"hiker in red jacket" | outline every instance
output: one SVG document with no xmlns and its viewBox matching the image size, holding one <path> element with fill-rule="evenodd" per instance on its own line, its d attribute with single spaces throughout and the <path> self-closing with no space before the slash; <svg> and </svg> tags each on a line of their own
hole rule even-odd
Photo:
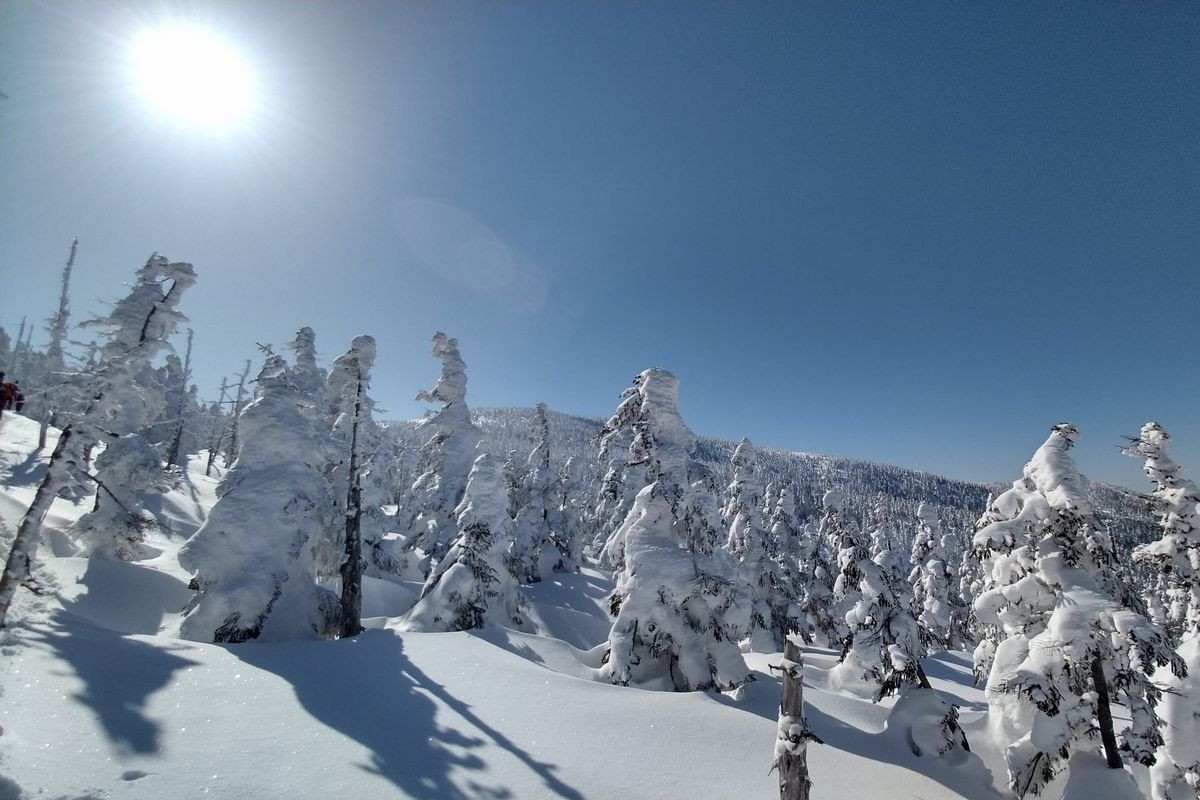
<svg viewBox="0 0 1200 800">
<path fill-rule="evenodd" d="M 0 408 L 7 410 L 13 409 L 16 403 L 18 395 L 20 394 L 19 389 L 16 383 L 3 383 L 0 387 Z"/>
</svg>

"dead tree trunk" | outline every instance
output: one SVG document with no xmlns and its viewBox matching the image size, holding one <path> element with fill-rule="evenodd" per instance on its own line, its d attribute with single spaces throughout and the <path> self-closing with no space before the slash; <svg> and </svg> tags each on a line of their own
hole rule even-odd
<svg viewBox="0 0 1200 800">
<path fill-rule="evenodd" d="M 18 586 L 29 579 L 31 563 L 42 524 L 58 492 L 69 480 L 68 463 L 64 456 L 72 433 L 71 426 L 63 429 L 44 476 L 33 501 L 22 520 L 12 544 L 0 581 L 0 628 L 4 627 L 8 610 Z"/>
<path fill-rule="evenodd" d="M 1102 742 L 1108 767 L 1114 769 L 1121 769 L 1123 765 L 1114 731 L 1108 688 L 1099 655 L 1092 660 L 1091 669 L 1093 682 L 1097 695 L 1097 714 Z"/>
<path fill-rule="evenodd" d="M 224 434 L 224 426 L 221 426 L 221 409 L 226 401 L 227 387 L 227 381 L 223 376 L 220 388 L 220 396 L 213 414 L 213 424 L 209 439 L 205 476 L 211 476 L 211 471 Z"/>
<path fill-rule="evenodd" d="M 191 375 L 191 362 L 194 330 L 188 329 L 187 346 L 179 390 L 179 401 L 175 410 L 176 422 L 176 427 L 167 458 L 167 465 L 172 466 L 178 465 L 180 451 L 184 429 L 184 415 L 188 392 L 188 385 Z"/>
<path fill-rule="evenodd" d="M 341 568 L 341 638 L 353 636 L 361 632 L 362 576 L 363 571 L 361 539 L 361 519 L 362 515 L 361 490 L 358 462 L 357 442 L 363 392 L 362 372 L 360 367 L 357 377 L 356 395 L 351 430 L 351 437 L 348 473 L 348 490 L 346 511 L 345 550 L 345 560 Z"/>
<path fill-rule="evenodd" d="M 231 419 L 229 442 L 225 454 L 225 459 L 227 467 L 233 463 L 236 459 L 240 444 L 239 439 L 239 419 L 245 394 L 245 382 L 250 370 L 251 363 L 247 359 L 243 373 L 239 375 L 238 389 Z"/>
<path fill-rule="evenodd" d="M 808 741 L 822 742 L 808 728 L 804 713 L 802 688 L 803 670 L 803 658 L 799 647 L 789 637 L 785 644 L 783 665 L 770 667 L 781 671 L 783 678 L 783 684 L 773 767 L 779 771 L 780 800 L 809 800 L 811 787 L 806 752 Z"/>
</svg>

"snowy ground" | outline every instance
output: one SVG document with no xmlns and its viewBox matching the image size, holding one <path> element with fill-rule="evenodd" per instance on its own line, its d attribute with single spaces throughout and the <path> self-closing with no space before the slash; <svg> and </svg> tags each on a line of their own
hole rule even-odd
<svg viewBox="0 0 1200 800">
<path fill-rule="evenodd" d="M 758 680 L 739 699 L 707 694 L 675 694 L 616 687 L 593 680 L 609 625 L 602 604 L 612 585 L 606 575 L 590 569 L 528 587 L 540 636 L 493 628 L 478 634 L 401 634 L 395 624 L 420 588 L 369 580 L 364 607 L 368 630 L 351 640 L 207 646 L 174 638 L 180 610 L 191 594 L 174 555 L 215 500 L 215 484 L 198 460 L 176 488 L 147 502 L 165 529 L 151 541 L 162 555 L 137 564 L 74 558 L 63 529 L 90 507 L 90 497 L 56 501 L 37 573 L 43 595 L 21 590 L 0 641 L 0 798 L 252 798 L 367 797 L 460 798 L 768 798 L 777 796 L 775 775 L 769 774 L 780 685 L 767 668 L 779 656 L 747 655 Z M 811 725 L 826 743 L 809 748 L 815 798 L 988 798 L 1005 796 L 1001 754 L 987 741 L 984 697 L 971 683 L 969 656 L 945 653 L 925 665 L 935 688 L 960 707 L 974 754 L 957 765 L 912 755 L 903 736 L 883 729 L 891 702 L 877 705 L 822 689 L 835 653 L 808 649 L 805 693 Z M 37 425 L 7 413 L 0 422 L 0 553 L 4 554 L 55 442 L 36 452 Z M 1071 772 L 1049 787 L 1047 798 L 1141 797 L 1129 775 L 1106 770 L 1098 759 L 1077 758 Z"/>
</svg>

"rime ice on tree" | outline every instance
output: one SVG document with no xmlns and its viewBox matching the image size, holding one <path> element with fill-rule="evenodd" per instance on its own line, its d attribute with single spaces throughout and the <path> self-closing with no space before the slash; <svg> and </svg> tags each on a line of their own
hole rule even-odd
<svg viewBox="0 0 1200 800">
<path fill-rule="evenodd" d="M 1182 476 L 1182 468 L 1171 459 L 1168 452 L 1169 436 L 1159 423 L 1149 422 L 1142 427 L 1139 437 L 1124 453 L 1145 459 L 1145 471 L 1156 486 L 1153 495 L 1160 513 L 1161 539 L 1139 546 L 1133 553 L 1133 561 L 1156 566 L 1172 591 L 1186 598 L 1182 641 L 1176 651 L 1188 669 L 1185 676 L 1164 668 L 1155 673 L 1155 682 L 1165 690 L 1160 707 L 1163 724 L 1163 741 L 1156 752 L 1156 762 L 1151 768 L 1154 799 L 1161 800 L 1174 796 L 1200 796 L 1200 492 L 1195 483 Z"/>
<path fill-rule="evenodd" d="M 830 684 L 876 700 L 899 690 L 902 685 L 919 685 L 929 688 L 920 664 L 925 654 L 916 623 L 909 609 L 907 585 L 899 558 L 890 550 L 884 515 L 881 511 L 876 514 L 873 541 L 876 554 L 873 558 L 862 541 L 856 525 L 844 519 L 838 521 L 841 533 L 841 547 L 838 554 L 839 576 L 834 588 L 835 597 L 848 605 L 845 615 L 849 636 L 842 661 L 830 670 Z M 831 491 L 826 500 L 827 509 L 840 510 L 841 498 Z"/>
<path fill-rule="evenodd" d="M 652 369 L 640 373 L 615 415 L 606 424 L 601 434 L 605 443 L 621 429 L 633 430 L 630 463 L 643 465 L 653 481 L 638 494 L 622 526 L 609 538 L 609 549 L 622 555 L 611 605 L 614 616 L 604 673 L 613 683 L 681 691 L 734 689 L 752 679 L 733 637 L 737 635 L 723 617 L 733 602 L 734 588 L 727 576 L 714 573 L 711 561 L 685 547 L 695 538 L 686 526 L 689 458 L 696 439 L 677 414 L 677 378 L 666 370 Z"/>
<path fill-rule="evenodd" d="M 338 504 L 324 475 L 322 439 L 299 411 L 299 397 L 290 384 L 286 362 L 277 355 L 269 355 L 257 380 L 257 397 L 240 414 L 241 444 L 236 462 L 221 482 L 219 499 L 203 526 L 179 552 L 180 565 L 195 574 L 194 585 L 198 592 L 187 610 L 181 629 L 183 636 L 192 640 L 235 643 L 261 637 L 275 639 L 329 636 L 340 615 L 338 596 L 317 585 L 314 546 L 337 535 Z"/>
<path fill-rule="evenodd" d="M 476 455 L 476 447 L 483 433 L 472 423 L 466 401 L 466 373 L 457 340 L 438 332 L 433 337 L 432 355 L 442 361 L 442 374 L 432 390 L 418 392 L 416 400 L 441 404 L 441 408 L 430 412 L 420 426 L 433 432 L 422 451 L 424 466 L 411 487 L 404 505 L 410 532 L 406 548 L 420 548 L 430 559 L 430 567 L 439 563 L 458 532 L 451 515 L 460 501 Z"/>
<path fill-rule="evenodd" d="M 513 523 L 507 512 L 507 498 L 502 471 L 492 456 L 485 453 L 476 458 L 461 502 L 455 512 L 459 533 L 446 555 L 433 569 L 423 588 L 420 599 L 406 617 L 406 628 L 418 631 L 469 630 L 482 627 L 488 621 L 501 626 L 528 630 L 525 614 L 526 601 L 510 570 L 509 551 L 513 538 Z"/>
<path fill-rule="evenodd" d="M 1154 749 L 1162 740 L 1154 707 L 1159 693 L 1149 679 L 1156 666 L 1171 664 L 1177 672 L 1183 665 L 1159 630 L 1129 605 L 1136 604 L 1115 573 L 1112 544 L 1096 526 L 1087 491 L 1088 485 L 1068 453 L 1078 433 L 1070 424 L 1059 424 L 1025 467 L 1024 477 L 998 498 L 983 518 L 972 543 L 983 559 L 988 584 L 974 605 L 980 621 L 994 631 L 987 691 L 992 725 L 997 735 L 1009 743 L 1005 752 L 1011 787 L 1018 796 L 1039 793 L 1073 751 L 1089 747 L 1098 729 L 1110 767 L 1122 765 L 1110 708 L 1111 701 L 1121 701 L 1129 711 L 1131 724 L 1119 733 L 1120 748 L 1142 763 L 1152 763 Z"/>
<path fill-rule="evenodd" d="M 723 514 L 728 526 L 727 551 L 736 559 L 739 578 L 748 595 L 748 626 L 742 636 L 749 641 L 750 650 L 761 652 L 778 652 L 783 649 L 787 634 L 798 630 L 798 621 L 788 612 L 794 599 L 790 583 L 785 580 L 776 558 L 778 554 L 773 541 L 769 537 L 763 514 L 763 487 L 755 466 L 753 445 L 744 437 L 733 454 L 734 478 L 727 490 L 727 500 Z"/>
</svg>

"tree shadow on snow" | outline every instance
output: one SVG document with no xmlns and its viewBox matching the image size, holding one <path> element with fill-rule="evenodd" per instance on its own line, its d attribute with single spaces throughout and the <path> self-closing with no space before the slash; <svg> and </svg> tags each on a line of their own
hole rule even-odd
<svg viewBox="0 0 1200 800">
<path fill-rule="evenodd" d="M 46 472 L 47 466 L 43 459 L 44 451 L 39 448 L 30 452 L 22 462 L 13 464 L 8 471 L 8 475 L 4 482 L 5 487 L 13 487 L 35 485 L 40 483 Z"/>
<path fill-rule="evenodd" d="M 310 643 L 248 644 L 228 648 L 230 653 L 255 667 L 276 674 L 292 685 L 301 704 L 315 719 L 372 750 L 371 763 L 362 768 L 387 780 L 410 796 L 443 800 L 505 799 L 515 796 L 507 788 L 486 786 L 460 774 L 466 771 L 487 771 L 488 765 L 476 751 L 490 742 L 510 753 L 540 777 L 549 793 L 567 800 L 582 800 L 582 794 L 554 776 L 555 765 L 539 762 L 421 671 L 405 654 L 402 637 L 388 630 L 368 630 L 353 639 L 316 646 Z M 438 702 L 450 708 L 472 727 L 464 732 L 437 723 Z"/>
<path fill-rule="evenodd" d="M 75 581 L 87 587 L 87 591 L 71 600 L 60 598 L 64 610 L 113 631 L 134 634 L 157 634 L 165 616 L 176 613 L 185 606 L 193 594 L 182 581 L 171 575 L 130 562 L 95 556 L 88 559 L 86 572 Z"/>
<path fill-rule="evenodd" d="M 105 734 L 119 748 L 141 754 L 158 752 L 161 725 L 143 713 L 149 696 L 168 685 L 175 671 L 200 663 L 171 652 L 192 650 L 191 645 L 181 643 L 173 647 L 146 644 L 64 612 L 58 612 L 50 626 L 28 629 L 31 640 L 52 650 L 74 670 L 85 688 L 74 696 L 94 711 Z"/>
<path fill-rule="evenodd" d="M 970 669 L 965 667 L 951 656 L 944 653 L 939 653 L 924 660 L 923 667 L 929 679 L 939 679 L 958 685 L 970 684 L 973 680 Z M 987 704 L 978 700 L 970 700 L 944 686 L 940 686 L 936 688 L 940 695 L 949 702 L 958 706 L 963 710 L 983 712 L 987 711 Z"/>
</svg>

